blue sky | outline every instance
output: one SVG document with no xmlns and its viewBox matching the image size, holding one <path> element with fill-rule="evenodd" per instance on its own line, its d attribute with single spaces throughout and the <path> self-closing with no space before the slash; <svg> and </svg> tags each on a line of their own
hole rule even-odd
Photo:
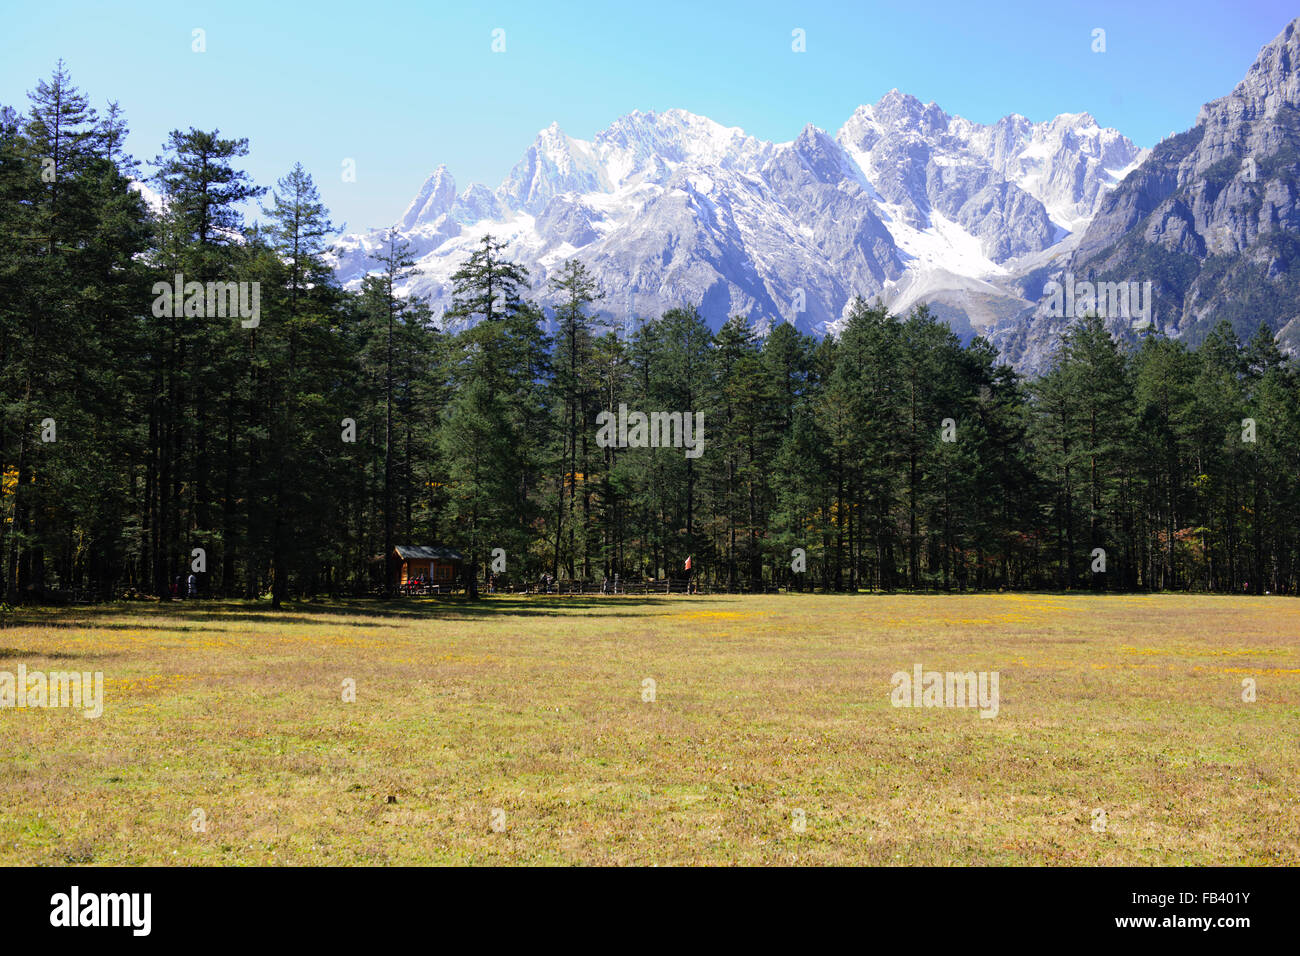
<svg viewBox="0 0 1300 956">
<path fill-rule="evenodd" d="M 396 220 L 427 174 L 445 162 L 461 188 L 477 179 L 495 188 L 540 129 L 556 120 L 569 135 L 586 139 L 626 112 L 681 107 L 776 142 L 792 139 L 809 121 L 834 133 L 854 109 L 895 87 L 977 122 L 991 122 L 1012 111 L 1036 120 L 1084 109 L 1146 147 L 1193 124 L 1201 103 L 1231 91 L 1263 46 L 1298 12 L 1294 5 L 1272 0 L 1118 2 L 800 2 L 589 4 L 388 2 L 91 2 L 80 0 L 41 3 L 6 0 L 0 44 L 0 103 L 26 106 L 25 93 L 62 58 L 97 106 L 117 98 L 131 123 L 130 149 L 141 159 L 152 159 L 171 128 L 197 126 L 251 139 L 247 169 L 266 186 L 300 160 L 314 176 L 336 220 L 358 230 Z M 805 30 L 806 53 L 792 52 L 792 30 Z M 1093 30 L 1105 29 L 1106 52 L 1093 53 Z M 195 28 L 205 30 L 206 53 L 192 52 Z M 491 51 L 495 29 L 505 30 L 505 52 Z M 355 159 L 356 182 L 344 182 L 341 165 Z"/>
</svg>

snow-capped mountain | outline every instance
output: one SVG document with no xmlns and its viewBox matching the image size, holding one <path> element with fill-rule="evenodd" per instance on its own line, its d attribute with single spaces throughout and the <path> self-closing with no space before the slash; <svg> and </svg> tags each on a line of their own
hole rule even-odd
<svg viewBox="0 0 1300 956">
<path fill-rule="evenodd" d="M 460 192 L 445 165 L 433 171 L 395 226 L 416 255 L 419 274 L 405 291 L 429 296 L 436 315 L 449 303 L 448 279 L 485 233 L 509 242 L 508 255 L 530 268 L 535 300 L 549 304 L 549 274 L 574 255 L 594 272 L 605 290 L 600 309 L 615 325 L 632 316 L 654 317 L 672 306 L 695 304 L 715 326 L 736 313 L 771 322 L 784 319 L 813 334 L 832 330 L 855 294 L 902 309 L 925 298 L 962 333 L 983 329 L 1027 307 L 1014 278 L 1075 243 L 1107 193 L 1145 157 L 1145 151 L 1085 113 L 1062 115 L 1041 124 L 1013 114 L 990 126 L 973 123 L 894 90 L 873 105 L 859 107 L 834 137 L 810 124 L 791 142 L 771 143 L 682 110 L 627 114 L 589 141 L 571 138 L 554 125 L 542 131 L 495 192 L 475 183 Z M 376 264 L 368 257 L 383 246 L 385 229 L 341 238 L 336 250 L 336 268 L 344 284 L 354 285 Z"/>
</svg>

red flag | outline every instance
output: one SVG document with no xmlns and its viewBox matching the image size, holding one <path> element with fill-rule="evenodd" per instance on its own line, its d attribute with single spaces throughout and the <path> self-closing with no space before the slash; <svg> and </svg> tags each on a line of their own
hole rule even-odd
<svg viewBox="0 0 1300 956">
<path fill-rule="evenodd" d="M 688 571 L 692 569 L 692 559 L 689 555 L 685 562 L 684 568 Z"/>
</svg>

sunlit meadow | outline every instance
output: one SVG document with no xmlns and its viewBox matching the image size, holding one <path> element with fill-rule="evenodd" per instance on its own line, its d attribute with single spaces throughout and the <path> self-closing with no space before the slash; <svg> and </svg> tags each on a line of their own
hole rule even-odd
<svg viewBox="0 0 1300 956">
<path fill-rule="evenodd" d="M 99 720 L 68 710 L 0 708 L 0 864 L 689 864 L 1298 864 L 1300 853 L 1300 604 L 1288 598 L 1006 595 L 968 596 L 832 596 L 487 598 L 478 605 L 439 600 L 289 604 L 280 612 L 245 603 L 171 603 L 15 612 L 0 633 L 0 670 L 103 671 L 106 701 Z M 992 720 L 971 709 L 898 708 L 890 705 L 891 673 L 925 669 L 1000 673 L 1000 708 Z M 1255 680 L 1255 701 L 1242 700 L 1246 678 Z"/>
</svg>

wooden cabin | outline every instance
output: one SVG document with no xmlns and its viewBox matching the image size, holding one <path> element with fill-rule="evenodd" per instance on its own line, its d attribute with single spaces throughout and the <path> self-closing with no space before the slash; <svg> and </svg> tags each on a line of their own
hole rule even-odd
<svg viewBox="0 0 1300 956">
<path fill-rule="evenodd" d="M 414 545 L 397 545 L 391 557 L 399 587 L 406 587 L 408 580 L 419 578 L 445 589 L 449 589 L 463 569 L 464 555 L 456 549 L 439 545 L 426 546 Z"/>
</svg>

